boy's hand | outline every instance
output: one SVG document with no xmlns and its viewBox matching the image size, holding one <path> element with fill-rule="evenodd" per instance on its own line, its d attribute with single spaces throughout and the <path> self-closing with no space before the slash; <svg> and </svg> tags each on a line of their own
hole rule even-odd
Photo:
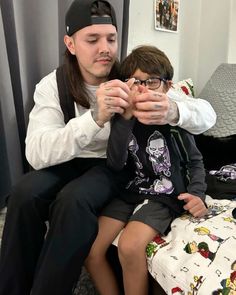
<svg viewBox="0 0 236 295">
<path fill-rule="evenodd" d="M 178 196 L 179 201 L 180 200 L 184 200 L 186 204 L 184 207 L 184 209 L 188 211 L 195 217 L 200 217 L 204 216 L 207 212 L 208 211 L 203 201 L 197 196 L 187 193 L 183 193 Z"/>
</svg>

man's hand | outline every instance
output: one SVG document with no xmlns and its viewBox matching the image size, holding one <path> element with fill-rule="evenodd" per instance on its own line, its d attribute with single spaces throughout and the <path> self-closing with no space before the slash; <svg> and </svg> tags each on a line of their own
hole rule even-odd
<svg viewBox="0 0 236 295">
<path fill-rule="evenodd" d="M 126 83 L 130 90 L 128 99 L 129 105 L 130 106 L 126 108 L 123 113 L 122 116 L 127 120 L 131 119 L 133 117 L 133 113 L 134 107 L 135 107 L 133 102 L 136 95 L 138 95 L 138 87 L 134 85 L 135 78 L 130 78 Z"/>
<path fill-rule="evenodd" d="M 133 113 L 134 115 L 141 123 L 149 125 L 162 125 L 170 123 L 177 123 L 179 116 L 178 109 L 176 103 L 170 100 L 166 94 L 146 89 L 145 87 L 139 85 L 139 90 L 141 93 L 134 98 L 135 109 Z"/>
<path fill-rule="evenodd" d="M 123 114 L 125 109 L 129 107 L 129 96 L 130 90 L 129 86 L 125 83 L 119 80 L 111 80 L 100 85 L 96 92 L 97 100 L 97 108 L 92 114 L 95 121 L 100 127 L 103 127 L 105 123 L 109 121 L 114 114 L 114 113 L 118 113 Z"/>
<path fill-rule="evenodd" d="M 195 217 L 201 217 L 205 215 L 208 211 L 203 201 L 197 196 L 187 193 L 183 193 L 178 196 L 179 201 L 180 200 L 184 200 L 186 204 L 184 207 L 184 209 L 188 211 Z"/>
</svg>

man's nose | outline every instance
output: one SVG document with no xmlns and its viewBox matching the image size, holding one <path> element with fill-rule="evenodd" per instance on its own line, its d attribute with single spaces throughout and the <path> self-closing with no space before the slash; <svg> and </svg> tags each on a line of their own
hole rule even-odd
<svg viewBox="0 0 236 295">
<path fill-rule="evenodd" d="M 106 54 L 110 52 L 109 45 L 107 41 L 108 40 L 101 40 L 100 45 L 99 51 L 101 55 L 103 52 L 103 54 L 106 53 Z"/>
</svg>

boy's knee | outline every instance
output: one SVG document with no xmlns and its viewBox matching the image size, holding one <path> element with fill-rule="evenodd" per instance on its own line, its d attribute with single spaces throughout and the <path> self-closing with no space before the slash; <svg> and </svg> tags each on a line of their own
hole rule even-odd
<svg viewBox="0 0 236 295">
<path fill-rule="evenodd" d="M 131 257 L 134 257 L 136 250 L 136 246 L 134 242 L 128 239 L 122 239 L 122 236 L 121 236 L 118 243 L 118 249 L 119 257 L 125 259 L 125 260 L 129 260 L 133 258 Z"/>
</svg>

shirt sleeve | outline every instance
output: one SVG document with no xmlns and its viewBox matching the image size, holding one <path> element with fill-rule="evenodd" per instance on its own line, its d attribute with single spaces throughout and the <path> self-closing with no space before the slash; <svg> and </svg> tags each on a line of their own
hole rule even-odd
<svg viewBox="0 0 236 295">
<path fill-rule="evenodd" d="M 173 126 L 178 126 L 184 129 L 193 134 L 199 134 L 204 132 L 210 128 L 215 124 L 216 120 L 216 114 L 214 110 L 209 102 L 203 99 L 190 97 L 183 93 L 183 94 L 173 89 L 170 89 L 167 94 L 168 97 L 174 101 L 175 101 L 178 107 L 179 115 L 179 121 L 175 124 L 169 124 Z"/>
<path fill-rule="evenodd" d="M 112 170 L 119 171 L 124 167 L 128 157 L 128 145 L 130 141 L 132 133 L 132 130 L 135 120 L 134 118 L 130 120 L 126 120 L 121 116 L 117 113 L 113 118 L 111 125 L 111 130 L 108 142 L 107 153 L 107 163 L 108 167 L 112 169 Z"/>
<path fill-rule="evenodd" d="M 99 148 L 104 150 L 104 158 L 106 149 L 108 134 L 104 138 L 104 146 L 96 147 L 95 137 L 102 130 L 95 122 L 92 117 L 90 110 L 84 110 L 84 112 L 77 117 L 72 119 L 66 124 L 64 122 L 64 116 L 60 106 L 58 95 L 58 91 L 55 76 L 53 79 L 46 76 L 36 87 L 34 98 L 35 105 L 30 113 L 26 139 L 26 157 L 28 161 L 34 169 L 39 169 L 65 162 L 81 155 L 87 148 L 87 156 L 95 157 L 94 156 Z M 94 149 L 94 152 L 88 153 Z"/>
<path fill-rule="evenodd" d="M 204 200 L 205 200 L 206 183 L 205 180 L 205 170 L 203 162 L 203 158 L 195 143 L 194 136 L 184 130 L 180 128 L 177 130 L 179 130 L 181 137 L 182 142 L 183 140 L 183 146 L 186 152 L 187 156 L 186 163 L 188 174 L 189 179 L 189 183 L 187 187 L 187 192 L 194 195 L 198 196 Z"/>
</svg>

